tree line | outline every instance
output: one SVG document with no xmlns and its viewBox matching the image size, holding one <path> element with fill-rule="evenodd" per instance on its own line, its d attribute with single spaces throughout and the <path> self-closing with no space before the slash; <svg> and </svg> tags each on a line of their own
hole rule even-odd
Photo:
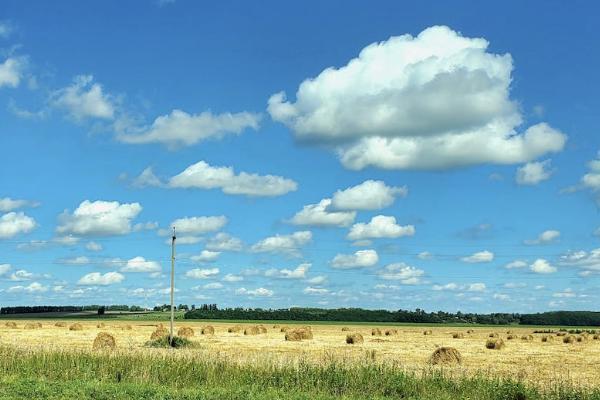
<svg viewBox="0 0 600 400">
<path fill-rule="evenodd" d="M 458 312 L 452 313 L 441 311 L 429 312 L 419 309 L 413 311 L 405 310 L 392 311 L 388 310 L 371 310 L 356 308 L 323 309 L 315 308 L 264 309 L 258 308 L 229 308 L 219 309 L 214 305 L 208 308 L 204 305 L 184 314 L 186 319 L 261 320 L 318 321 L 404 323 L 414 323 L 445 324 L 452 323 L 502 325 L 520 324 L 525 325 L 556 325 L 579 326 L 600 326 L 600 312 L 582 311 L 570 311 L 548 312 L 534 314 L 500 313 L 483 314 Z"/>
<path fill-rule="evenodd" d="M 123 311 L 138 312 L 146 310 L 142 307 L 134 305 L 131 306 L 127 305 L 110 305 L 106 306 L 102 305 L 87 305 L 85 306 L 26 306 L 4 307 L 0 308 L 0 314 L 8 315 L 17 314 L 38 313 L 63 312 L 72 312 L 95 311 L 103 314 L 106 311 Z"/>
</svg>

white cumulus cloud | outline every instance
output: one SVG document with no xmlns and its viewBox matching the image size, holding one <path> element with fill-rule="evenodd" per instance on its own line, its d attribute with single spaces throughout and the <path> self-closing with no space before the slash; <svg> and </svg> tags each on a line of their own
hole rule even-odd
<svg viewBox="0 0 600 400">
<path fill-rule="evenodd" d="M 97 272 L 93 272 L 83 276 L 83 277 L 78 280 L 78 285 L 87 286 L 106 286 L 122 282 L 126 278 L 121 273 L 117 272 L 108 272 L 104 274 Z"/>
<path fill-rule="evenodd" d="M 406 186 L 398 187 L 387 186 L 384 181 L 366 180 L 361 184 L 341 190 L 336 191 L 333 196 L 331 205 L 333 209 L 344 210 L 376 210 L 391 206 L 397 197 L 404 197 L 408 194 L 408 190 Z"/>
<path fill-rule="evenodd" d="M 159 143 L 171 148 L 177 148 L 185 146 L 190 146 L 209 139 L 220 139 L 231 134 L 241 134 L 244 130 L 249 128 L 257 130 L 261 119 L 261 115 L 247 112 L 214 114 L 208 111 L 197 114 L 189 114 L 184 111 L 175 109 L 169 114 L 157 117 L 151 125 L 146 127 L 136 128 L 134 132 L 123 132 L 117 135 L 117 139 L 125 143 L 136 144 Z"/>
<path fill-rule="evenodd" d="M 161 271 L 161 267 L 159 263 L 155 261 L 147 260 L 141 256 L 136 256 L 126 262 L 125 266 L 121 268 L 121 272 L 134 272 L 138 273 L 147 272 L 152 273 Z"/>
<path fill-rule="evenodd" d="M 8 57 L 4 62 L 0 63 L 0 88 L 5 86 L 7 87 L 16 88 L 20 83 L 23 78 L 24 70 L 26 63 L 24 58 L 16 57 Z"/>
<path fill-rule="evenodd" d="M 76 120 L 83 120 L 88 118 L 113 119 L 115 112 L 115 106 L 110 95 L 104 92 L 102 86 L 98 83 L 93 83 L 94 79 L 92 75 L 80 75 L 75 77 L 71 85 L 56 91 L 51 95 L 50 104 L 54 107 L 64 110 L 72 118 Z"/>
<path fill-rule="evenodd" d="M 190 278 L 197 279 L 205 279 L 212 278 L 219 274 L 220 271 L 219 268 L 211 268 L 205 269 L 198 268 L 187 271 L 185 275 Z"/>
<path fill-rule="evenodd" d="M 388 265 L 378 272 L 380 278 L 387 280 L 396 280 L 403 284 L 407 285 L 411 285 L 420 284 L 425 271 L 408 265 L 404 263 L 396 263 Z"/>
<path fill-rule="evenodd" d="M 269 297 L 273 296 L 274 292 L 272 290 L 261 287 L 256 289 L 250 290 L 247 289 L 243 287 L 236 290 L 236 294 L 241 295 L 246 295 L 252 297 Z"/>
<path fill-rule="evenodd" d="M 540 233 L 536 239 L 529 240 L 525 240 L 525 244 L 531 245 L 546 244 L 551 243 L 557 240 L 560 236 L 560 232 L 557 230 L 547 230 L 541 233 Z"/>
<path fill-rule="evenodd" d="M 304 246 L 312 240 L 312 233 L 309 231 L 298 231 L 288 235 L 280 235 L 278 234 L 274 236 L 268 237 L 258 242 L 251 247 L 251 252 L 260 253 L 266 252 L 271 253 L 281 253 L 298 254 L 299 248 Z"/>
<path fill-rule="evenodd" d="M 0 216 L 0 239 L 6 239 L 14 237 L 20 234 L 25 234 L 34 230 L 37 226 L 36 221 L 22 212 L 10 212 Z"/>
<path fill-rule="evenodd" d="M 334 149 L 344 166 L 351 169 L 360 169 L 371 166 L 389 169 L 441 169 L 485 163 L 510 164 L 529 162 L 547 153 L 562 151 L 567 137 L 544 122 L 517 131 L 523 121 L 517 102 L 509 98 L 513 63 L 511 55 L 489 53 L 486 39 L 465 37 L 445 26 L 435 26 L 426 29 L 415 37 L 407 34 L 369 45 L 345 66 L 325 69 L 316 77 L 304 80 L 297 89 L 295 102 L 287 101 L 283 92 L 272 95 L 268 102 L 268 110 L 272 118 L 287 125 L 299 140 L 320 145 L 329 145 Z"/>
<path fill-rule="evenodd" d="M 494 258 L 494 254 L 489 251 L 485 250 L 483 251 L 474 253 L 472 255 L 461 258 L 462 261 L 469 263 L 484 263 L 493 261 Z"/>
<path fill-rule="evenodd" d="M 550 168 L 551 164 L 551 160 L 547 160 L 539 162 L 530 162 L 517 169 L 516 180 L 517 184 L 522 185 L 535 185 L 543 181 L 548 179 L 552 176 L 553 172 Z"/>
<path fill-rule="evenodd" d="M 400 226 L 396 222 L 396 218 L 392 216 L 376 215 L 378 216 L 373 217 L 369 223 L 358 223 L 353 225 L 348 233 L 347 238 L 351 240 L 359 240 L 381 238 L 397 238 L 405 236 L 413 236 L 415 233 L 415 229 L 413 225 Z"/>
<path fill-rule="evenodd" d="M 374 250 L 369 249 L 367 250 L 359 250 L 352 254 L 337 254 L 330 263 L 333 268 L 343 269 L 347 269 L 369 267 L 374 266 L 378 262 L 379 258 L 377 252 Z"/>
<path fill-rule="evenodd" d="M 547 260 L 543 259 L 536 259 L 530 266 L 530 270 L 535 273 L 540 274 L 548 274 L 553 273 L 557 271 L 557 268 L 551 265 Z"/>
<path fill-rule="evenodd" d="M 290 179 L 279 176 L 271 175 L 261 175 L 253 173 L 241 172 L 237 175 L 232 167 L 213 167 L 204 161 L 200 161 L 192 165 L 188 166 L 185 170 L 169 179 L 166 185 L 169 188 L 192 189 L 220 189 L 227 194 L 257 197 L 279 196 L 297 190 L 298 186 L 296 182 Z"/>
<path fill-rule="evenodd" d="M 356 215 L 356 211 L 336 211 L 328 210 L 332 202 L 332 199 L 322 199 L 319 203 L 306 205 L 298 212 L 294 216 L 290 221 L 293 224 L 298 225 L 319 226 L 323 227 L 328 226 L 346 227 L 353 223 Z"/>
<path fill-rule="evenodd" d="M 72 214 L 66 209 L 59 217 L 59 224 L 56 231 L 61 234 L 71 234 L 79 236 L 100 236 L 123 235 L 131 232 L 131 222 L 142 211 L 142 206 L 138 203 L 121 204 L 116 201 L 94 201 L 84 200 Z"/>
<path fill-rule="evenodd" d="M 288 268 L 280 269 L 270 269 L 264 272 L 266 277 L 288 279 L 304 279 L 311 266 L 311 263 L 303 263 L 299 265 L 294 269 L 286 269 Z"/>
</svg>

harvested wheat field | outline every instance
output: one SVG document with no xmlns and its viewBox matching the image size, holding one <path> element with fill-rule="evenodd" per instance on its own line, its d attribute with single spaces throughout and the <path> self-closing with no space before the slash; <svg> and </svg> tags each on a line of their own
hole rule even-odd
<svg viewBox="0 0 600 400">
<path fill-rule="evenodd" d="M 177 350 L 177 355 L 192 357 L 214 356 L 232 363 L 274 363 L 278 365 L 296 364 L 301 361 L 320 364 L 334 360 L 349 364 L 369 362 L 379 363 L 409 371 L 419 371 L 432 367 L 430 361 L 433 353 L 439 348 L 448 347 L 456 349 L 461 357 L 461 364 L 444 364 L 444 370 L 463 375 L 482 374 L 520 379 L 535 385 L 543 385 L 555 381 L 567 382 L 576 386 L 589 386 L 600 381 L 600 340 L 577 340 L 575 336 L 565 344 L 562 340 L 542 340 L 548 333 L 534 334 L 532 328 L 518 328 L 510 335 L 532 336 L 533 340 L 506 340 L 506 332 L 498 333 L 499 339 L 504 339 L 504 347 L 498 350 L 485 347 L 490 335 L 489 328 L 449 328 L 444 326 L 427 328 L 428 334 L 424 336 L 422 327 L 393 327 L 360 325 L 348 326 L 354 333 L 369 339 L 351 346 L 347 344 L 347 331 L 334 324 L 290 325 L 291 330 L 310 330 L 313 339 L 286 340 L 286 333 L 272 328 L 263 334 L 256 324 L 211 323 L 215 333 L 211 335 L 197 335 L 187 337 L 196 346 L 192 348 Z M 43 328 L 23 329 L 23 321 L 16 329 L 5 324 L 0 325 L 0 346 L 18 349 L 33 350 L 90 351 L 96 337 L 101 331 L 110 334 L 118 344 L 118 352 L 159 353 L 170 350 L 153 349 L 145 346 L 155 331 L 167 332 L 156 325 L 116 321 L 100 329 L 95 322 L 81 322 L 81 330 L 70 330 L 55 326 L 55 321 L 43 321 Z M 207 326 L 205 322 L 193 322 L 187 320 L 176 326 L 176 330 L 186 327 L 198 332 Z M 378 340 L 371 339 L 373 330 L 383 331 L 396 328 L 397 333 Z M 254 331 L 259 334 L 244 334 L 243 330 Z M 132 330 L 122 329 L 131 324 Z M 27 321 L 36 326 L 37 321 Z"/>
</svg>

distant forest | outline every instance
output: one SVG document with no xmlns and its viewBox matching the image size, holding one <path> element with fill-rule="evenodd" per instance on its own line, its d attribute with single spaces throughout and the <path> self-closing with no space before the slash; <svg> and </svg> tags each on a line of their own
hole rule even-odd
<svg viewBox="0 0 600 400">
<path fill-rule="evenodd" d="M 444 324 L 450 323 L 467 324 L 508 325 L 520 324 L 525 325 L 586 326 L 600 326 L 600 312 L 582 311 L 560 311 L 531 314 L 503 313 L 482 314 L 457 312 L 451 313 L 441 311 L 429 312 L 419 309 L 413 311 L 405 310 L 390 311 L 386 310 L 371 310 L 356 308 L 322 309 L 316 308 L 265 309 L 257 308 L 231 308 L 219 309 L 216 304 L 204 304 L 197 307 L 181 304 L 176 307 L 178 311 L 185 311 L 185 319 L 242 320 L 269 320 L 314 321 L 362 322 Z M 125 311 L 134 312 L 145 311 L 143 307 L 123 305 L 90 305 L 88 306 L 34 306 L 4 307 L 0 308 L 0 314 L 5 315 L 35 313 L 97 311 L 100 315 L 107 311 Z M 167 304 L 154 307 L 154 311 L 167 311 L 171 308 Z"/>
<path fill-rule="evenodd" d="M 474 324 L 507 325 L 515 324 L 530 325 L 600 326 L 600 312 L 582 311 L 562 311 L 531 314 L 497 313 L 487 314 L 465 313 L 458 312 L 450 313 L 441 311 L 429 313 L 418 308 L 414 311 L 402 310 L 393 311 L 385 310 L 369 310 L 357 308 L 324 309 L 312 308 L 266 309 L 233 308 L 219 309 L 214 305 L 204 305 L 185 314 L 185 319 L 215 319 L 238 320 L 279 320 L 302 321 L 326 321 L 404 323 L 425 323 L 430 324 L 455 323 Z"/>
</svg>

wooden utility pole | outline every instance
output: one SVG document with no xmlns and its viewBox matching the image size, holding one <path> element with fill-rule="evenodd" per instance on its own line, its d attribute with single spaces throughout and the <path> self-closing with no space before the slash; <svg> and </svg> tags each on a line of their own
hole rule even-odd
<svg viewBox="0 0 600 400">
<path fill-rule="evenodd" d="M 171 306 L 170 323 L 170 339 L 169 341 L 172 346 L 174 335 L 173 330 L 174 332 L 174 280 L 175 258 L 175 248 L 176 234 L 175 227 L 173 227 L 172 245 L 171 264 L 171 276 L 170 299 Z"/>
</svg>

